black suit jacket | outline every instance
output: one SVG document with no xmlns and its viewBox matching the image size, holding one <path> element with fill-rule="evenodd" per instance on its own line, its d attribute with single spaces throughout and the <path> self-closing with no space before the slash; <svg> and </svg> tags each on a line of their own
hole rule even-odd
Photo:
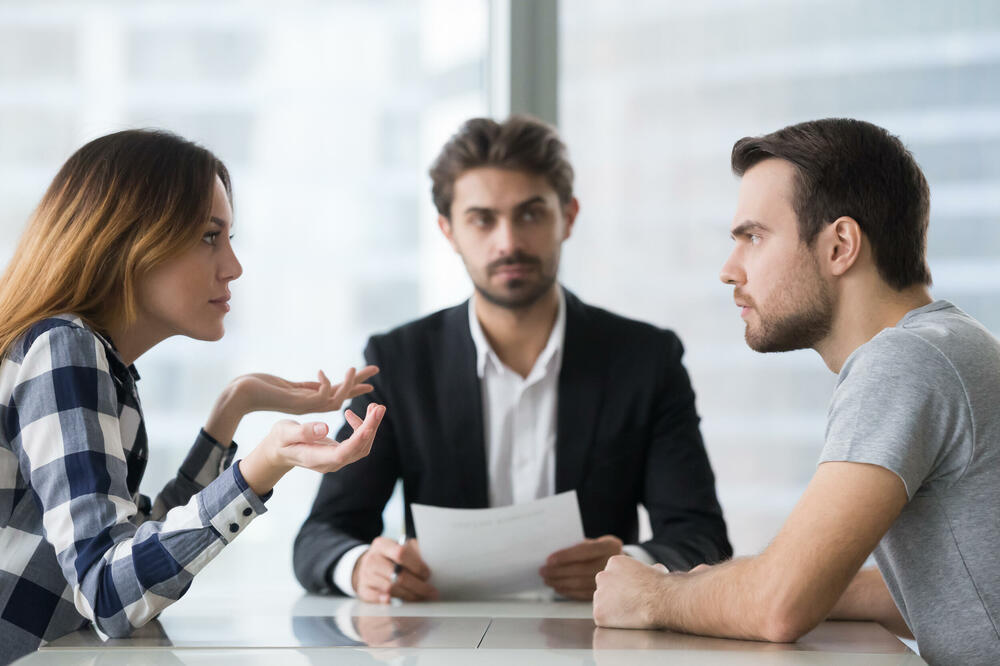
<svg viewBox="0 0 1000 666">
<path fill-rule="evenodd" d="M 628 544 L 638 541 L 637 504 L 642 503 L 649 513 L 654 538 L 640 545 L 672 570 L 686 570 L 702 562 L 715 563 L 732 555 L 700 431 L 693 390 L 681 360 L 683 348 L 676 334 L 587 305 L 566 290 L 566 326 L 557 402 L 556 491 L 576 490 L 586 537 L 614 534 Z M 300 583 L 311 592 L 338 592 L 332 582 L 332 567 L 349 548 L 370 542 L 383 531 L 382 512 L 398 478 L 403 478 L 407 535 L 414 536 L 411 502 L 455 508 L 487 508 L 488 482 L 480 383 L 476 369 L 476 349 L 469 329 L 467 303 L 431 315 L 369 340 L 364 357 L 382 370 L 372 381 L 375 391 L 352 401 L 351 410 L 362 416 L 371 400 L 388 406 L 369 456 L 336 472 L 325 475 L 313 508 L 294 542 L 294 568 Z M 347 425 L 337 439 L 350 435 Z"/>
</svg>

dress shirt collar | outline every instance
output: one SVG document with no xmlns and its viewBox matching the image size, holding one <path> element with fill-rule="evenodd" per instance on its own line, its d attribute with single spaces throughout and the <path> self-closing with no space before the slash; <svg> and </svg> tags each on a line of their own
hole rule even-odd
<svg viewBox="0 0 1000 666">
<path fill-rule="evenodd" d="M 539 369 L 546 369 L 549 365 L 561 360 L 561 351 L 564 343 L 566 323 L 566 305 L 563 290 L 560 285 L 557 290 L 558 298 L 558 311 L 556 320 L 546 344 L 525 381 L 533 381 Z M 506 368 L 489 343 L 482 328 L 475 311 L 475 297 L 468 300 L 469 327 L 471 335 L 476 348 L 477 356 L 477 374 L 480 379 L 484 378 L 487 362 L 492 363 L 496 369 L 501 370 Z"/>
</svg>

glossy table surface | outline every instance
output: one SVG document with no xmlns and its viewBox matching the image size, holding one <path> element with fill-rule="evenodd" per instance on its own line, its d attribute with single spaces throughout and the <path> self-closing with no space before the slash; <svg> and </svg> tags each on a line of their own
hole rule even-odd
<svg viewBox="0 0 1000 666">
<path fill-rule="evenodd" d="M 292 601 L 258 599 L 252 614 L 239 599 L 205 598 L 200 604 L 168 609 L 161 617 L 128 639 L 105 639 L 92 629 L 67 635 L 17 663 L 22 664 L 244 664 L 404 664 L 408 666 L 430 664 L 595 664 L 599 665 L 680 663 L 689 664 L 924 664 L 922 660 L 882 627 L 872 623 L 826 622 L 795 643 L 782 645 L 701 637 L 667 632 L 602 629 L 593 626 L 590 604 L 564 601 L 522 601 L 444 602 L 374 606 L 343 598 L 302 596 Z"/>
</svg>

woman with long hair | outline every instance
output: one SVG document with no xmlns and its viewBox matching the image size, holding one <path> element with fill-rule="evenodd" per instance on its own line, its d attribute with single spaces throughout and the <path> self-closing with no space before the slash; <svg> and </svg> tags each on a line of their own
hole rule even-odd
<svg viewBox="0 0 1000 666">
<path fill-rule="evenodd" d="M 244 414 L 264 410 L 298 414 L 338 410 L 343 401 L 371 390 L 366 382 L 378 369 L 348 370 L 343 382 L 333 386 L 321 371 L 317 382 L 292 383 L 263 373 L 239 377 L 224 389 L 176 476 L 152 502 L 138 491 L 149 453 L 133 362 L 160 341 L 177 334 L 205 341 L 222 338 L 230 284 L 243 272 L 230 243 L 232 216 L 230 177 L 225 167 L 210 151 L 167 132 L 132 130 L 104 136 L 83 146 L 61 168 L 31 219 L 0 283 L 0 662 L 6 663 L 66 633 L 93 623 L 111 637 L 121 637 L 150 620 L 184 593 L 196 574 L 261 513 L 275 483 L 295 465 L 328 473 L 367 455 L 385 407 L 371 404 L 363 420 L 348 410 L 353 436 L 339 444 L 328 438 L 328 425 L 280 420 L 256 448 L 234 465 L 233 433 Z"/>
</svg>

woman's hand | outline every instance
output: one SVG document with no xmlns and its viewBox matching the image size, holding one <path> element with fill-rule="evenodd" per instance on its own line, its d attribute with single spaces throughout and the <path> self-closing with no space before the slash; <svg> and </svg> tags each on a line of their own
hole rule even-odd
<svg viewBox="0 0 1000 666">
<path fill-rule="evenodd" d="M 333 385 L 321 369 L 318 373 L 318 382 L 291 382 L 276 376 L 260 373 L 247 374 L 236 378 L 231 385 L 238 394 L 246 413 L 257 411 L 274 411 L 292 414 L 321 413 L 339 410 L 344 401 L 373 390 L 372 385 L 364 383 L 380 370 L 375 366 L 368 366 L 359 371 L 349 368 L 342 383 Z"/>
<path fill-rule="evenodd" d="M 239 464 L 242 475 L 252 490 L 260 496 L 269 492 L 281 477 L 294 467 L 301 467 L 325 473 L 335 471 L 368 455 L 377 429 L 386 411 L 385 406 L 370 403 L 363 421 L 349 409 L 345 413 L 346 419 L 354 431 L 350 437 L 339 443 L 326 437 L 329 432 L 328 424 L 318 422 L 300 424 L 291 420 L 283 420 L 276 423 L 267 437 L 244 459 Z"/>
<path fill-rule="evenodd" d="M 205 431 L 223 446 L 229 445 L 241 420 L 246 414 L 257 411 L 274 411 L 292 414 L 321 413 L 338 410 L 345 401 L 371 391 L 373 387 L 366 382 L 380 370 L 375 366 L 368 366 L 359 371 L 350 368 L 340 384 L 332 384 L 323 372 L 319 370 L 317 382 L 292 382 L 273 375 L 258 373 L 243 375 L 230 382 L 217 401 L 205 426 Z"/>
</svg>

